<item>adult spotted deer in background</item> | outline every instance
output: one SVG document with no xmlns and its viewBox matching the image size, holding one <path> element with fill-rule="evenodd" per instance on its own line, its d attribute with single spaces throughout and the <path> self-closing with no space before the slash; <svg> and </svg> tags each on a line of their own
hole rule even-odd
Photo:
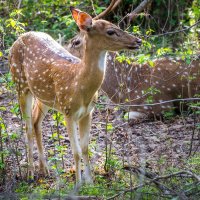
<svg viewBox="0 0 200 200">
<path fill-rule="evenodd" d="M 42 142 L 41 129 L 41 124 L 49 108 L 55 109 L 64 114 L 67 124 L 68 132 L 75 162 L 76 172 L 76 182 L 78 186 L 81 182 L 81 156 L 85 166 L 85 178 L 88 183 L 92 182 L 91 172 L 89 162 L 88 151 L 89 135 L 91 123 L 91 115 L 94 107 L 93 102 L 96 92 L 100 87 L 104 78 L 105 68 L 106 51 L 117 51 L 123 49 L 138 49 L 142 40 L 121 30 L 113 24 L 104 20 L 95 20 L 88 14 L 72 7 L 70 9 L 75 21 L 83 35 L 85 41 L 83 49 L 83 58 L 79 59 L 68 52 L 56 42 L 47 34 L 39 32 L 28 32 L 19 37 L 10 49 L 9 60 L 11 72 L 16 85 L 21 111 L 24 117 L 26 124 L 26 130 L 28 142 L 28 148 L 29 176 L 34 176 L 33 157 L 33 137 L 35 134 L 39 155 L 40 169 L 43 174 L 48 174 L 48 168 L 45 159 Z M 79 126 L 80 144 L 77 133 L 77 126 Z M 34 97 L 36 101 L 32 112 L 32 103 Z"/>
<path fill-rule="evenodd" d="M 171 102 L 162 104 L 162 101 L 167 101 L 179 98 L 189 98 L 193 97 L 200 92 L 200 75 L 199 77 L 200 71 L 199 69 L 200 65 L 200 52 L 191 57 L 190 63 L 188 63 L 180 58 L 164 57 L 153 60 L 154 68 L 147 62 L 143 64 L 133 63 L 129 64 L 125 62 L 121 63 L 116 59 L 117 53 L 113 52 L 109 52 L 107 58 L 107 65 L 105 77 L 101 87 L 103 90 L 113 102 L 117 103 L 136 104 L 134 105 L 146 104 L 149 99 L 160 104 L 153 106 L 130 107 L 129 117 L 133 119 L 140 119 L 148 116 L 151 117 L 161 116 L 164 111 L 175 110 L 179 111 L 180 104 L 177 102 Z M 68 51 L 80 58 L 83 56 L 83 46 L 85 41 L 83 35 L 79 34 L 72 39 L 70 41 L 65 47 Z M 129 102 L 126 101 L 128 98 Z"/>
</svg>

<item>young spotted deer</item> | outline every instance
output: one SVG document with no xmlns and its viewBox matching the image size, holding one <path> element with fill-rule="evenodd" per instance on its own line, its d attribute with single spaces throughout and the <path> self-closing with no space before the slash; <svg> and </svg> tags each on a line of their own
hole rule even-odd
<svg viewBox="0 0 200 200">
<path fill-rule="evenodd" d="M 75 21 L 83 35 L 85 41 L 83 49 L 83 58 L 80 59 L 72 55 L 51 38 L 49 35 L 39 32 L 29 32 L 24 34 L 18 38 L 11 48 L 9 58 L 10 67 L 13 78 L 16 84 L 21 111 L 24 117 L 26 124 L 26 130 L 28 142 L 29 175 L 33 176 L 34 172 L 33 163 L 33 137 L 35 134 L 39 154 L 40 168 L 45 175 L 48 171 L 43 150 L 41 131 L 41 124 L 49 108 L 55 109 L 64 114 L 67 123 L 67 127 L 75 163 L 76 173 L 76 182 L 78 186 L 81 182 L 81 158 L 82 156 L 85 168 L 85 174 L 86 182 L 92 182 L 91 172 L 89 162 L 88 151 L 89 135 L 91 123 L 91 116 L 94 106 L 93 102 L 97 91 L 100 87 L 104 78 L 106 50 L 117 51 L 123 49 L 138 49 L 142 40 L 121 30 L 113 24 L 104 20 L 95 20 L 88 14 L 72 7 L 70 9 Z M 33 98 L 35 98 L 36 102 L 33 111 L 31 111 Z M 80 140 L 80 145 L 77 133 L 77 126 L 79 126 Z"/>
<path fill-rule="evenodd" d="M 154 67 L 151 67 L 148 63 L 140 64 L 134 63 L 128 64 L 125 62 L 121 63 L 116 60 L 117 53 L 109 52 L 107 58 L 107 66 L 104 81 L 101 87 L 107 94 L 112 101 L 116 103 L 136 104 L 145 104 L 149 101 L 160 102 L 180 98 L 185 98 L 192 97 L 200 92 L 200 68 L 199 70 L 200 64 L 199 55 L 191 59 L 191 62 L 187 64 L 186 62 L 178 58 L 174 59 L 169 57 L 165 57 L 154 60 Z M 161 115 L 162 112 L 179 107 L 179 103 L 175 103 L 171 102 L 171 103 L 157 105 L 155 106 L 133 107 L 130 108 L 131 112 L 129 113 L 129 117 L 135 119 L 142 118 L 148 115 L 149 116 Z M 65 48 L 74 55 L 81 58 L 83 54 L 83 50 L 84 38 L 79 34 L 73 38 Z M 125 102 L 128 98 L 129 103 Z"/>
</svg>

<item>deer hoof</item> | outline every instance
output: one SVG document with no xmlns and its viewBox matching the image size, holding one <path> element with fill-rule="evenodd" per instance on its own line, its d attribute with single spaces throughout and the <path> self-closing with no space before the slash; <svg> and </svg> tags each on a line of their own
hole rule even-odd
<svg viewBox="0 0 200 200">
<path fill-rule="evenodd" d="M 44 176 L 49 176 L 50 172 L 49 174 L 49 170 L 48 167 L 46 163 L 45 164 L 41 162 L 40 161 L 39 169 L 39 173 Z"/>
</svg>

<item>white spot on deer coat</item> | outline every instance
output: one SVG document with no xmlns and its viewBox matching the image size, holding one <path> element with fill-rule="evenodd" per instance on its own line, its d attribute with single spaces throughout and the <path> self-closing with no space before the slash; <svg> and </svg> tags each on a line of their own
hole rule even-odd
<svg viewBox="0 0 200 200">
<path fill-rule="evenodd" d="M 108 59 L 108 60 L 112 60 L 112 58 L 109 54 Z"/>
</svg>

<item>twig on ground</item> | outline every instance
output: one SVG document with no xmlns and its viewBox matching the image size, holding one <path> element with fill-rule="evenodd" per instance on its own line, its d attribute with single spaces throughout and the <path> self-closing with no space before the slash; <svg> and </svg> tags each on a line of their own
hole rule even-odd
<svg viewBox="0 0 200 200">
<path fill-rule="evenodd" d="M 152 183 L 156 183 L 154 182 L 162 179 L 166 179 L 179 176 L 186 174 L 186 175 L 190 175 L 190 179 L 192 177 L 198 181 L 199 184 L 200 182 L 200 176 L 197 175 L 192 172 L 186 170 L 182 170 L 184 171 L 181 171 L 166 175 L 162 176 L 158 176 L 148 181 L 143 181 L 145 182 L 129 189 L 124 190 L 116 194 L 111 197 L 107 198 L 107 200 L 111 200 L 116 198 L 129 192 L 132 192 L 137 190 L 138 189 L 151 184 Z M 171 195 L 179 197 L 181 199 L 186 200 L 188 199 L 184 191 L 180 192 L 176 192 L 176 191 L 169 189 L 172 191 Z M 148 174 L 150 179 L 152 175 Z M 142 173 L 144 173 L 141 170 L 139 171 Z M 160 185 L 160 182 L 159 183 Z"/>
</svg>

